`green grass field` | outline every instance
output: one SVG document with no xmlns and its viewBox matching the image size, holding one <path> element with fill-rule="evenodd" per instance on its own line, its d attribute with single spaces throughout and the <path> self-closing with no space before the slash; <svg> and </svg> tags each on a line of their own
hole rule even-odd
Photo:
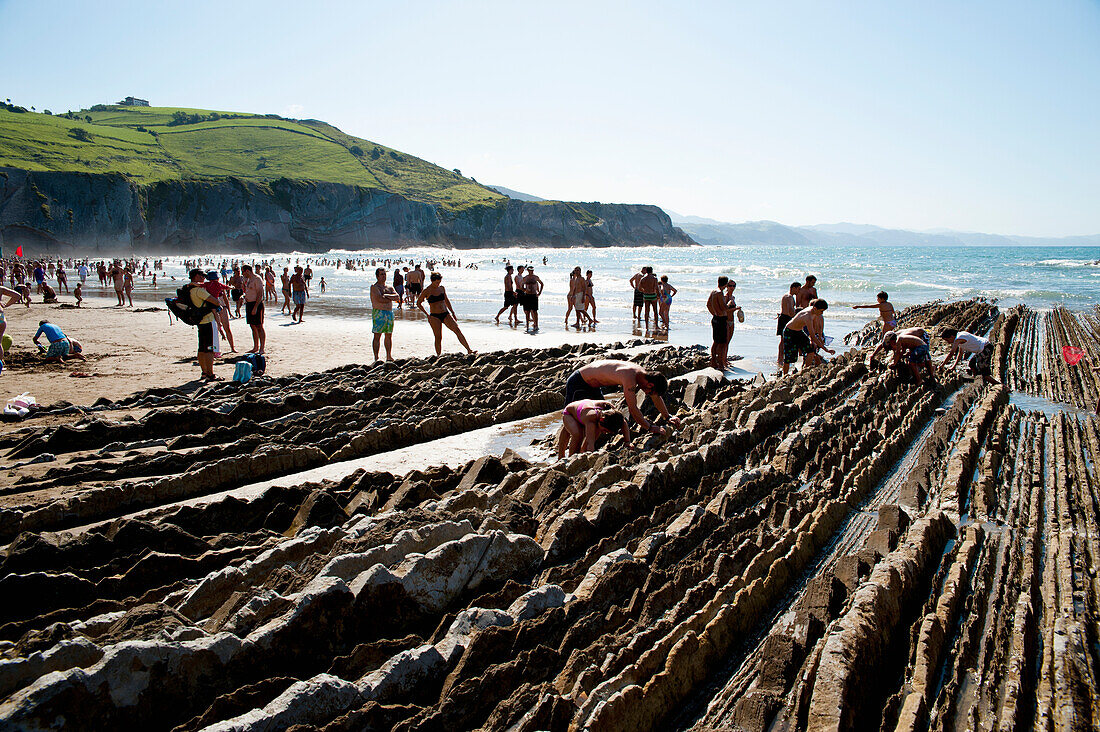
<svg viewBox="0 0 1100 732">
<path fill-rule="evenodd" d="M 79 119 L 0 109 L 0 166 L 32 170 L 122 174 L 141 184 L 180 179 L 215 180 L 230 177 L 265 182 L 281 178 L 346 184 L 381 189 L 455 210 L 501 203 L 505 197 L 477 183 L 424 160 L 345 133 L 325 123 L 313 120 L 295 121 L 271 116 L 182 108 L 108 106 L 77 112 Z M 197 123 L 171 124 L 179 112 L 204 118 Z"/>
</svg>

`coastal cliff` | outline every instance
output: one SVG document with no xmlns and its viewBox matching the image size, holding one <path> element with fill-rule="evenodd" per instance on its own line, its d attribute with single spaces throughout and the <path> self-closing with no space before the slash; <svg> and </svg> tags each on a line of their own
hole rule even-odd
<svg viewBox="0 0 1100 732">
<path fill-rule="evenodd" d="M 10 249 L 22 244 L 31 256 L 40 252 L 98 253 L 219 251 L 246 252 L 316 251 L 426 245 L 456 248 L 685 245 L 695 244 L 658 206 L 530 200 L 509 197 L 453 170 L 342 131 L 322 121 L 204 110 L 106 105 L 60 115 L 38 114 L 10 104 L 0 104 L 0 243 Z"/>
</svg>

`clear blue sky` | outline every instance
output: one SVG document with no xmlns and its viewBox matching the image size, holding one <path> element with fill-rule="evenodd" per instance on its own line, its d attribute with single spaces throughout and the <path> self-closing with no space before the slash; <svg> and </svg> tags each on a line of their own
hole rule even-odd
<svg viewBox="0 0 1100 732">
<path fill-rule="evenodd" d="M 1056 235 L 1100 233 L 1100 3 L 1067 1 L 871 2 L 452 2 L 69 2 L 0 0 L 0 97 L 57 112 L 138 95 L 158 104 L 281 114 L 326 120 L 351 133 L 397 148 L 489 182 L 551 198 L 655 203 L 677 211 L 731 221 L 770 219 L 795 225 L 847 221 L 917 229 L 940 227 L 1013 234 Z"/>
</svg>

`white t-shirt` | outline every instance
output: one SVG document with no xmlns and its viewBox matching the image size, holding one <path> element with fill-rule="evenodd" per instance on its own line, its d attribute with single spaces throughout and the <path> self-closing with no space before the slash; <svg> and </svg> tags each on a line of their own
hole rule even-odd
<svg viewBox="0 0 1100 732">
<path fill-rule="evenodd" d="M 987 339 L 963 331 L 957 333 L 956 342 L 960 340 L 964 342 L 959 347 L 964 352 L 974 354 L 980 353 L 988 344 Z"/>
</svg>

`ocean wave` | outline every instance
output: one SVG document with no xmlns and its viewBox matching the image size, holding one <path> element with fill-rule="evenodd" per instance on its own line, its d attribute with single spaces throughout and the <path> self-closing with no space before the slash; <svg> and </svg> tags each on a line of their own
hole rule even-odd
<svg viewBox="0 0 1100 732">
<path fill-rule="evenodd" d="M 1037 261 L 1021 263 L 1021 266 L 1032 267 L 1036 267 L 1040 266 L 1047 267 L 1075 268 L 1100 266 L 1100 260 L 1082 259 L 1045 259 Z"/>
</svg>

